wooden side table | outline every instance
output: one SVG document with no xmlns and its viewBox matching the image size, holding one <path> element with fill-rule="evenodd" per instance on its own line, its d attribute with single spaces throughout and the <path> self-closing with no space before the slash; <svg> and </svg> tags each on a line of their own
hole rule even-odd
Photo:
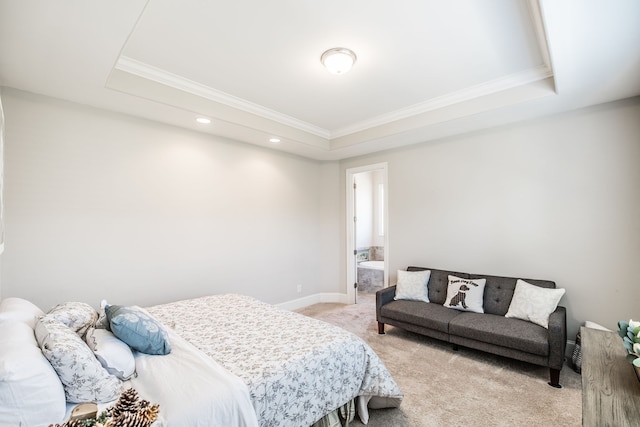
<svg viewBox="0 0 640 427">
<path fill-rule="evenodd" d="M 622 344 L 622 340 L 616 332 L 603 331 L 582 327 L 581 332 L 582 354 L 582 418 L 583 426 L 609 426 L 614 427 L 633 426 L 640 426 L 640 382 L 636 376 L 633 366 L 625 360 L 626 352 Z"/>
</svg>

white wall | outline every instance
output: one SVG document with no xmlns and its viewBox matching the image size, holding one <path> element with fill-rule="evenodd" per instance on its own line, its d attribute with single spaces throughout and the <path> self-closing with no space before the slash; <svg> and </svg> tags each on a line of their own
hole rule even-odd
<svg viewBox="0 0 640 427">
<path fill-rule="evenodd" d="M 346 276 L 339 267 L 344 260 L 346 255 L 345 233 L 342 228 L 344 213 L 340 208 L 342 203 L 340 188 L 341 183 L 339 162 L 327 162 L 320 165 L 321 178 L 322 182 L 318 215 L 321 219 L 318 238 L 319 250 L 319 255 L 316 260 L 317 264 L 317 271 L 322 287 L 315 292 L 345 293 Z M 308 257 L 314 257 L 313 253 L 304 253 Z"/>
<path fill-rule="evenodd" d="M 338 163 L 324 164 L 281 153 L 131 117 L 5 88 L 2 94 L 6 118 L 5 157 L 6 246 L 3 261 L 1 291 L 3 297 L 20 296 L 31 300 L 45 309 L 61 301 L 77 300 L 97 304 L 103 297 L 114 303 L 147 305 L 219 292 L 242 292 L 275 303 L 325 291 L 344 291 L 337 283 L 341 242 L 339 208 Z M 303 293 L 296 293 L 297 284 L 303 284 Z"/>
<path fill-rule="evenodd" d="M 274 303 L 322 292 L 346 292 L 345 169 L 388 161 L 389 241 L 391 284 L 397 269 L 413 264 L 472 272 L 554 280 L 568 291 L 562 302 L 568 309 L 571 336 L 586 319 L 614 328 L 617 320 L 638 316 L 636 272 L 640 253 L 640 98 L 519 124 L 334 163 L 320 163 L 143 120 L 4 88 L 2 94 L 6 119 L 5 176 L 6 247 L 2 259 L 0 295 L 28 297 L 43 308 L 70 299 L 97 303 L 103 297 L 115 303 L 151 304 L 218 292 L 242 292 Z M 296 284 L 303 284 L 303 294 L 296 293 Z"/>
<path fill-rule="evenodd" d="M 340 168 L 344 169 L 388 161 L 389 241 L 391 283 L 395 283 L 395 271 L 411 264 L 468 272 L 554 280 L 568 292 L 560 303 L 568 308 L 569 339 L 573 339 L 580 323 L 588 319 L 615 329 L 617 320 L 638 317 L 638 267 L 640 260 L 640 97 L 624 102 L 609 104 L 516 125 L 418 145 L 404 149 L 343 161 Z"/>
</svg>

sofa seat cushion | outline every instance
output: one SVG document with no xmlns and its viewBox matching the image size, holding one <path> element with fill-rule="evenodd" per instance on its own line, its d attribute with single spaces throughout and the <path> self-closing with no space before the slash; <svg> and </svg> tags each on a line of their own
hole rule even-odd
<svg viewBox="0 0 640 427">
<path fill-rule="evenodd" d="M 449 325 L 450 321 L 461 313 L 460 311 L 447 308 L 435 303 L 428 303 L 420 301 L 398 300 L 384 305 L 381 309 L 381 315 L 388 318 L 446 333 L 449 333 Z"/>
<path fill-rule="evenodd" d="M 449 329 L 450 334 L 521 351 L 542 356 L 549 356 L 548 330 L 538 325 L 522 320 L 484 313 L 461 312 L 459 316 L 450 320 Z"/>
</svg>

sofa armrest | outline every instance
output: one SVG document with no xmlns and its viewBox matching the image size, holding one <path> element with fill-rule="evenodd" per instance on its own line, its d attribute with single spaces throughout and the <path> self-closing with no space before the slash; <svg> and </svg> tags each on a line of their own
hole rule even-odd
<svg viewBox="0 0 640 427">
<path fill-rule="evenodd" d="M 560 370 L 564 363 L 566 345 L 567 341 L 566 318 L 566 307 L 558 306 L 554 312 L 549 317 L 548 331 L 549 337 L 549 367 Z"/>
<path fill-rule="evenodd" d="M 386 304 L 393 301 L 395 296 L 396 287 L 395 285 L 390 287 L 380 290 L 376 292 L 376 317 L 378 321 L 381 317 L 381 308 Z"/>
</svg>

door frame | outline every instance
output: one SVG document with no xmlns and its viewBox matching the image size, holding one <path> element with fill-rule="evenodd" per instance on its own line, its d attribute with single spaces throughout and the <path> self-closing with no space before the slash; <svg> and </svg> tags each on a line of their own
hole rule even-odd
<svg viewBox="0 0 640 427">
<path fill-rule="evenodd" d="M 384 195 L 383 205 L 384 243 L 385 252 L 384 261 L 384 288 L 388 287 L 389 279 L 389 226 L 388 203 L 389 198 L 388 179 L 388 162 L 384 162 L 374 164 L 351 168 L 346 169 L 346 275 L 346 288 L 347 300 L 350 305 L 356 302 L 356 290 L 354 284 L 357 284 L 357 276 L 355 256 L 355 224 L 354 187 L 353 189 L 354 176 L 359 173 L 373 171 L 382 171 L 383 175 Z"/>
</svg>

